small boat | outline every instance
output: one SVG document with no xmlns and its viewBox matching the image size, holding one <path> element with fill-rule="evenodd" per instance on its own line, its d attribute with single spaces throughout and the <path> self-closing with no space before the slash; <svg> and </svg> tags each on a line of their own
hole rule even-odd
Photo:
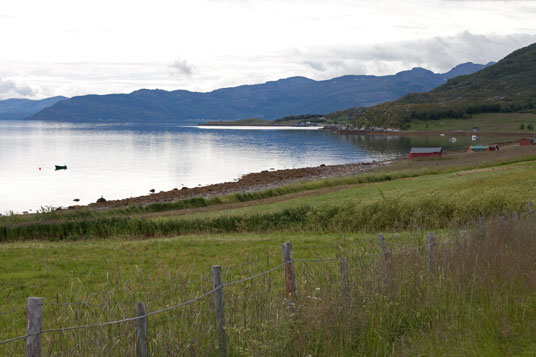
<svg viewBox="0 0 536 357">
<path fill-rule="evenodd" d="M 67 168 L 67 166 L 65 165 L 55 165 L 55 170 L 66 170 Z"/>
<path fill-rule="evenodd" d="M 471 139 L 472 137 L 472 141 L 475 141 L 479 138 L 475 135 L 472 135 Z"/>
<path fill-rule="evenodd" d="M 455 143 L 457 141 L 456 137 L 452 137 L 448 140 L 452 143 Z"/>
</svg>

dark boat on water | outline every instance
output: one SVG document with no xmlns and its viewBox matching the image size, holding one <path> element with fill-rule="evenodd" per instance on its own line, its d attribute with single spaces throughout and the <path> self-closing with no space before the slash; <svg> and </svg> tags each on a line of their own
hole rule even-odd
<svg viewBox="0 0 536 357">
<path fill-rule="evenodd" d="M 65 165 L 55 165 L 55 170 L 66 170 L 67 168 L 67 166 Z"/>
</svg>

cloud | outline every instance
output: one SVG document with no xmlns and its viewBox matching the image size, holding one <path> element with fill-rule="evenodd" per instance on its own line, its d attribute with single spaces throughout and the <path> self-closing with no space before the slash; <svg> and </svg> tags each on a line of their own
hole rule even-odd
<svg viewBox="0 0 536 357">
<path fill-rule="evenodd" d="M 502 2 L 506 3 L 523 2 L 530 2 L 535 0 L 441 0 L 444 2 Z"/>
<path fill-rule="evenodd" d="M 180 78 L 185 76 L 189 76 L 193 74 L 193 67 L 185 60 L 180 59 L 176 59 L 173 63 L 169 65 L 168 70 L 172 75 Z"/>
<path fill-rule="evenodd" d="M 6 80 L 0 77 L 0 98 L 23 97 L 32 97 L 36 95 L 36 91 L 30 87 L 25 85 L 20 85 L 11 80 Z"/>
<path fill-rule="evenodd" d="M 303 50 L 298 54 L 294 51 L 294 56 L 299 56 L 299 61 L 314 70 L 313 74 L 319 74 L 318 69 L 323 69 L 321 74 L 323 79 L 346 74 L 373 74 L 380 75 L 393 74 L 399 71 L 419 67 L 423 67 L 438 72 L 445 72 L 457 65 L 465 62 L 486 63 L 499 60 L 515 50 L 536 42 L 536 34 L 524 33 L 507 35 L 491 34 L 475 34 L 465 31 L 454 36 L 434 37 L 409 41 L 392 42 L 373 45 L 363 45 L 329 48 L 320 48 Z"/>
<path fill-rule="evenodd" d="M 536 33 L 530 32 L 507 35 L 497 34 L 477 34 L 465 31 L 452 36 L 438 36 L 413 40 L 372 44 L 331 45 L 282 49 L 278 51 L 247 54 L 224 54 L 197 59 L 195 67 L 181 57 L 171 64 L 163 62 L 48 62 L 16 62 L 0 61 L 3 76 L 0 80 L 0 99 L 15 97 L 31 97 L 35 99 L 57 95 L 71 96 L 89 94 L 128 93 L 141 88 L 173 90 L 182 89 L 197 91 L 208 91 L 224 87 L 261 83 L 294 76 L 303 76 L 318 80 L 323 80 L 345 75 L 389 75 L 416 67 L 422 67 L 436 72 L 445 73 L 458 64 L 469 61 L 484 64 L 490 61 L 497 61 L 515 50 L 536 42 Z"/>
<path fill-rule="evenodd" d="M 313 69 L 313 70 L 322 72 L 326 71 L 326 68 L 322 63 L 309 60 L 305 60 L 307 61 L 303 61 L 303 64 Z"/>
</svg>

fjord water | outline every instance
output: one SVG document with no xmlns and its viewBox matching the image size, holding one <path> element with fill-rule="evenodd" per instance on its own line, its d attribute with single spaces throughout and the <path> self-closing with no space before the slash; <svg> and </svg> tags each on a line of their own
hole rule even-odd
<svg viewBox="0 0 536 357">
<path fill-rule="evenodd" d="M 204 127 L 182 127 L 173 125 L 151 126 L 142 126 L 134 124 L 79 124 L 30 121 L 0 121 L 0 213 L 30 211 L 34 212 L 42 207 L 66 207 L 70 205 L 92 203 L 102 196 L 107 199 L 118 199 L 148 194 L 151 188 L 157 191 L 236 180 L 243 174 L 265 170 L 291 168 L 392 159 L 408 153 L 412 143 L 411 138 L 362 136 L 343 136 L 321 130 L 299 130 L 295 128 L 283 128 L 276 130 L 264 130 L 257 128 L 228 129 Z M 442 145 L 437 139 L 418 138 L 425 145 Z M 67 170 L 55 171 L 55 165 L 67 165 Z M 78 204 L 72 199 L 80 199 Z"/>
</svg>

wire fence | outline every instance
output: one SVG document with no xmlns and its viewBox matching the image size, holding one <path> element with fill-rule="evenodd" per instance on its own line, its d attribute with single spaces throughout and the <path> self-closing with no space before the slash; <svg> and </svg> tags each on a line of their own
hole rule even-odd
<svg viewBox="0 0 536 357">
<path fill-rule="evenodd" d="M 33 337 L 45 334 L 103 327 L 137 321 L 145 321 L 148 317 L 160 314 L 186 306 L 202 300 L 210 296 L 214 296 L 215 311 L 218 310 L 219 299 L 218 295 L 226 288 L 241 284 L 268 275 L 284 267 L 286 291 L 289 298 L 296 294 L 294 267 L 294 263 L 312 263 L 341 262 L 343 269 L 343 283 L 347 285 L 344 269 L 345 262 L 351 258 L 378 257 L 386 257 L 392 255 L 397 255 L 408 252 L 415 252 L 426 249 L 428 250 L 428 267 L 431 273 L 434 269 L 435 259 L 434 255 L 435 238 L 434 234 L 428 234 L 428 245 L 418 245 L 391 251 L 382 245 L 382 251 L 371 253 L 365 253 L 335 257 L 296 259 L 292 258 L 292 247 L 289 242 L 291 255 L 283 249 L 283 262 L 259 273 L 240 279 L 218 284 L 214 283 L 212 289 L 185 301 L 163 308 L 130 317 L 103 322 L 64 327 L 45 329 L 40 328 L 35 332 L 28 332 L 23 335 L 0 341 L 0 346 L 24 339 L 28 341 Z M 51 302 L 47 305 L 65 305 L 104 306 L 109 304 L 91 304 L 84 302 L 73 302 L 59 303 Z M 238 268 L 269 260 L 265 257 L 234 266 L 234 268 Z M 28 307 L 20 307 L 1 312 L 0 315 L 6 315 L 26 309 Z M 225 340 L 225 329 L 218 326 L 220 340 Z M 26 319 L 31 319 L 33 314 L 28 310 Z M 125 300 L 120 303 L 134 303 L 134 300 Z M 389 269 L 387 269 L 387 279 L 391 279 Z M 486 223 L 482 223 L 477 229 L 482 229 Z M 220 342 L 220 348 L 226 348 L 224 343 Z M 159 322 L 170 320 L 176 317 L 172 317 Z M 466 231 L 462 231 L 462 236 L 466 235 Z M 213 283 L 215 281 L 213 269 Z M 380 240 L 383 240 L 383 235 L 381 235 Z M 268 257 L 274 254 L 268 253 Z M 138 331 L 138 340 L 140 334 Z M 38 317 L 42 319 L 42 315 Z"/>
<path fill-rule="evenodd" d="M 213 294 L 218 290 L 246 282 L 269 274 L 281 268 L 286 264 L 295 263 L 317 263 L 335 261 L 340 261 L 342 257 L 329 257 L 331 258 L 309 259 L 297 259 L 287 262 L 282 263 L 272 268 L 257 274 L 238 280 L 226 283 L 219 287 L 214 288 L 198 296 L 186 301 L 141 315 L 117 320 L 98 323 L 67 327 L 45 329 L 37 332 L 16 337 L 6 340 L 0 342 L 1 345 L 46 333 L 65 332 L 74 330 L 101 327 L 144 319 L 150 316 L 162 313 L 188 305 L 203 299 Z M 105 306 L 110 304 L 91 304 L 84 302 L 76 302 L 58 303 L 50 302 L 49 305 L 75 305 L 98 306 Z M 364 254 L 348 256 L 347 258 L 354 258 L 368 256 L 380 256 L 384 253 L 377 253 L 373 254 Z M 420 249 L 426 246 L 418 246 L 405 249 L 393 253 L 395 254 L 403 251 Z M 8 311 L 1 314 L 7 314 L 26 309 L 26 307 L 21 307 Z M 262 260 L 259 259 L 255 261 L 235 266 L 242 267 Z M 129 300 L 125 300 L 120 303 L 130 302 L 134 303 L 137 301 Z"/>
<path fill-rule="evenodd" d="M 73 301 L 59 302 L 47 301 L 43 304 L 55 306 L 67 306 L 76 305 L 86 307 L 102 307 L 114 305 L 136 304 L 139 300 L 129 299 L 124 299 L 122 300 L 112 301 L 104 303 L 94 303 L 87 301 Z M 264 256 L 241 264 L 225 266 L 225 271 L 228 272 L 236 269 L 240 269 L 248 266 L 262 262 L 266 262 L 268 257 L 269 258 L 279 254 L 275 252 L 269 252 Z M 145 302 L 153 301 L 172 292 L 176 292 L 176 288 L 163 291 L 149 298 L 144 298 Z M 6 315 L 26 309 L 26 305 L 2 312 L 0 312 L 0 316 Z M 210 278 L 210 275 L 205 275 L 206 280 Z"/>
</svg>

